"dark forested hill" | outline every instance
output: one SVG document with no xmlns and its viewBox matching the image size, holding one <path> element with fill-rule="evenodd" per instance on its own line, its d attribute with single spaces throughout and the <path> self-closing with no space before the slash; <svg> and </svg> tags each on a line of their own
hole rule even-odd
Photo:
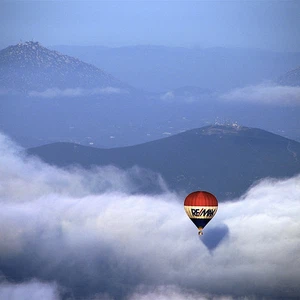
<svg viewBox="0 0 300 300">
<path fill-rule="evenodd" d="M 114 165 L 125 169 L 137 165 L 144 168 L 150 169 L 161 174 L 171 189 L 188 192 L 198 189 L 212 191 L 220 200 L 231 199 L 242 194 L 257 180 L 267 177 L 282 177 L 291 176 L 300 172 L 300 143 L 263 130 L 237 126 L 223 126 L 215 125 L 187 131 L 170 137 L 134 146 L 110 149 L 100 149 L 82 146 L 70 143 L 56 143 L 34 148 L 28 149 L 29 154 L 38 156 L 48 163 L 60 166 L 68 166 L 74 164 L 78 164 L 84 167 L 90 167 L 94 165 Z"/>
</svg>

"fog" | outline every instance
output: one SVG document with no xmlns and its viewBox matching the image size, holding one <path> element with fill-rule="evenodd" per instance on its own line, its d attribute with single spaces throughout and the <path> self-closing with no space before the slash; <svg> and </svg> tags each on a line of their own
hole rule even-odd
<svg viewBox="0 0 300 300">
<path fill-rule="evenodd" d="M 108 86 L 109 87 L 101 88 L 88 89 L 76 88 L 60 89 L 56 88 L 52 88 L 46 89 L 47 90 L 41 92 L 37 91 L 31 91 L 27 94 L 31 97 L 51 98 L 62 97 L 76 97 L 80 96 L 80 97 L 84 96 L 105 95 L 116 94 L 127 93 L 127 91 L 121 89 Z"/>
<path fill-rule="evenodd" d="M 270 83 L 264 83 L 257 85 L 250 85 L 245 87 L 239 88 L 234 89 L 221 96 L 222 99 L 229 101 L 256 103 L 263 104 L 281 106 L 300 106 L 300 86 L 291 86 L 277 85 L 273 83 L 269 82 Z"/>
<path fill-rule="evenodd" d="M 197 229 L 185 214 L 183 207 L 183 196 L 169 192 L 159 176 L 150 177 L 158 186 L 163 186 L 164 191 L 156 195 L 144 195 L 135 193 L 140 182 L 131 179 L 134 175 L 131 170 L 126 171 L 113 168 L 96 169 L 89 171 L 77 169 L 63 170 L 46 164 L 36 159 L 26 157 L 22 149 L 13 143 L 8 137 L 0 135 L 0 264 L 1 276 L 0 295 L 10 295 L 11 299 L 19 299 L 21 294 L 24 299 L 38 299 L 43 292 L 43 299 L 230 299 L 244 297 L 253 299 L 265 297 L 276 298 L 296 297 L 300 292 L 298 281 L 300 274 L 300 217 L 300 176 L 282 180 L 266 179 L 256 183 L 239 199 L 220 204 L 218 213 L 205 229 L 203 237 L 198 238 Z M 149 179 L 146 172 L 141 172 L 139 177 Z"/>
</svg>

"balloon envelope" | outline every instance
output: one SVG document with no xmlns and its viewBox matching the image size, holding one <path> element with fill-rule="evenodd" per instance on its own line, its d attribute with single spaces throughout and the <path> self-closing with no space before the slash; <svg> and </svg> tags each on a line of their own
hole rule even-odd
<svg viewBox="0 0 300 300">
<path fill-rule="evenodd" d="M 216 214 L 218 207 L 218 202 L 215 196 L 209 192 L 201 191 L 197 191 L 188 195 L 185 199 L 184 204 L 184 208 L 188 216 L 195 225 L 199 230 L 199 235 L 202 231 L 202 230 L 214 216 Z"/>
</svg>

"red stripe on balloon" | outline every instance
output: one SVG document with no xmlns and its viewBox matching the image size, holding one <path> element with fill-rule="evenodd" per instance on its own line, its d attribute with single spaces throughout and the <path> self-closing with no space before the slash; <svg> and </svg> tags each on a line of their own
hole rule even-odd
<svg viewBox="0 0 300 300">
<path fill-rule="evenodd" d="M 184 202 L 184 206 L 218 206 L 218 202 L 215 196 L 212 194 L 208 192 L 202 191 L 197 191 L 190 194 L 186 197 Z"/>
</svg>

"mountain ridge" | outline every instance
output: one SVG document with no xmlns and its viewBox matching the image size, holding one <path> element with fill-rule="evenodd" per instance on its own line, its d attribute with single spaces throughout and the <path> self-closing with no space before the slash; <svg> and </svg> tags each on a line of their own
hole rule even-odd
<svg viewBox="0 0 300 300">
<path fill-rule="evenodd" d="M 76 57 L 105 69 L 118 78 L 125 80 L 136 88 L 140 88 L 146 91 L 160 93 L 175 89 L 181 86 L 191 85 L 217 92 L 220 91 L 225 91 L 247 85 L 254 85 L 266 80 L 277 80 L 278 77 L 298 65 L 300 57 L 300 52 L 290 53 L 269 51 L 269 50 L 246 48 L 225 48 L 219 47 L 215 48 L 156 46 L 146 45 L 122 47 L 78 46 L 57 45 L 50 48 L 55 49 Z"/>
<path fill-rule="evenodd" d="M 75 164 L 87 168 L 99 166 L 113 165 L 122 169 L 126 169 L 137 166 L 154 171 L 162 175 L 172 190 L 189 192 L 195 190 L 208 190 L 217 195 L 221 201 L 234 198 L 242 194 L 256 181 L 266 177 L 280 178 L 294 175 L 300 172 L 300 143 L 260 129 L 250 128 L 235 125 L 231 126 L 213 125 L 191 130 L 158 140 L 132 146 L 108 149 L 94 148 L 68 143 L 57 143 L 28 149 L 26 153 L 38 156 L 48 163 L 62 167 L 67 167 Z"/>
</svg>

